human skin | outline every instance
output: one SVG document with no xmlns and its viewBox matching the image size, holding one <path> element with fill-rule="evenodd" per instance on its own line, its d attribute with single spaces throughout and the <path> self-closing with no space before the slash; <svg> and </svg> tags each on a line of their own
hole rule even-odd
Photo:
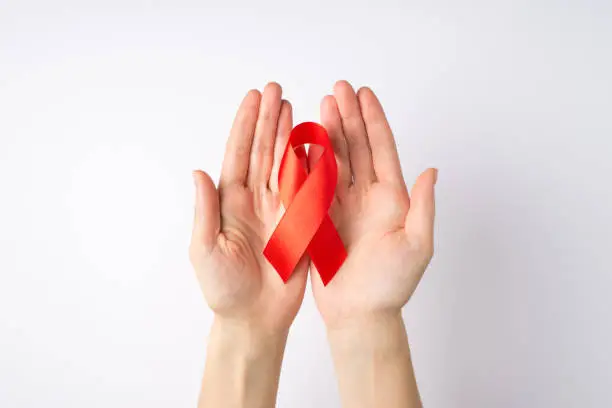
<svg viewBox="0 0 612 408">
<path fill-rule="evenodd" d="M 209 339 L 206 364 L 199 407 L 273 407 L 275 402 L 282 357 L 289 328 L 302 302 L 307 278 L 308 261 L 305 257 L 296 268 L 289 282 L 285 284 L 262 254 L 264 246 L 281 216 L 281 207 L 277 180 L 278 166 L 292 126 L 292 111 L 289 102 L 282 100 L 282 88 L 277 83 L 269 83 L 261 94 L 257 89 L 249 91 L 239 107 L 227 143 L 219 184 L 217 188 L 209 175 L 197 170 L 193 175 L 196 188 L 195 220 L 190 248 L 190 257 L 205 298 L 215 315 Z"/>
<path fill-rule="evenodd" d="M 430 168 L 419 177 L 409 197 L 402 175 L 394 139 L 379 102 L 369 89 L 363 88 L 356 94 L 348 82 L 340 81 L 334 86 L 334 94 L 323 98 L 320 119 L 331 137 L 339 168 L 338 187 L 330 213 L 348 251 L 347 259 L 332 281 L 324 287 L 314 267 L 310 265 L 313 294 L 326 326 L 337 373 L 343 405 L 347 407 L 403 407 L 420 406 L 401 309 L 415 289 L 433 253 L 433 193 L 437 172 Z M 218 188 L 205 172 L 194 171 L 196 190 L 195 216 L 190 256 L 204 295 L 215 316 L 210 336 L 199 407 L 273 407 L 275 403 L 281 363 L 288 332 L 303 299 L 309 262 L 305 256 L 285 285 L 261 252 L 282 214 L 277 180 L 279 163 L 292 126 L 291 105 L 283 99 L 279 84 L 269 83 L 262 94 L 254 90 L 246 95 L 238 111 L 229 137 Z"/>
<path fill-rule="evenodd" d="M 332 219 L 347 249 L 348 255 L 344 263 L 330 283 L 325 287 L 312 264 L 310 274 L 315 301 L 325 323 L 334 361 L 343 407 L 417 407 L 421 405 L 411 361 L 409 347 L 401 312 L 416 288 L 433 254 L 434 188 L 437 178 L 437 169 L 429 169 L 422 173 L 409 193 L 403 178 L 395 140 L 381 105 L 374 93 L 368 88 L 361 88 L 356 94 L 348 82 L 340 81 L 335 84 L 333 95 L 325 96 L 321 105 L 321 119 L 330 136 L 339 165 L 339 177 L 335 198 L 330 211 Z"/>
</svg>

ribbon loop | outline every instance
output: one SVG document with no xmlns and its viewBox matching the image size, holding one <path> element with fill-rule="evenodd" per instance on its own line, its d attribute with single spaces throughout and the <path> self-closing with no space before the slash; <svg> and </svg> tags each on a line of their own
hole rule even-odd
<svg viewBox="0 0 612 408">
<path fill-rule="evenodd" d="M 337 182 L 337 165 L 330 140 L 324 127 L 313 122 L 305 122 L 296 126 L 291 132 L 279 169 L 279 188 L 282 202 L 286 210 L 263 251 L 264 255 L 286 283 L 303 254 L 308 252 L 325 285 L 331 280 L 346 258 L 346 251 L 338 233 L 328 214 L 334 195 Z M 318 145 L 323 149 L 319 158 L 310 170 L 305 144 Z"/>
</svg>

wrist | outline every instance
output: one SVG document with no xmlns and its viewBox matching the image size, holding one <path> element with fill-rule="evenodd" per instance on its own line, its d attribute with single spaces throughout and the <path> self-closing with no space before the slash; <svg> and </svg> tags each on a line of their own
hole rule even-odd
<svg viewBox="0 0 612 408">
<path fill-rule="evenodd" d="M 357 351 L 365 353 L 372 352 L 376 353 L 380 352 L 391 353 L 395 351 L 405 351 L 407 343 L 407 338 L 404 324 L 400 309 L 394 310 L 381 311 L 343 319 L 332 325 L 327 325 L 327 334 L 330 345 L 334 354 L 353 353 Z"/>
<path fill-rule="evenodd" d="M 231 318 L 215 315 L 210 334 L 210 341 L 219 340 L 218 343 L 224 344 L 233 351 L 245 354 L 254 357 L 260 354 L 275 354 L 282 353 L 284 349 L 289 330 L 270 329 L 254 322 Z"/>
<path fill-rule="evenodd" d="M 215 316 L 208 341 L 206 365 L 199 407 L 252 407 L 256 408 L 269 407 L 274 405 L 286 339 L 286 334 L 263 329 L 261 325 L 256 325 L 243 321 Z"/>
<path fill-rule="evenodd" d="M 325 325 L 328 335 L 344 332 L 357 332 L 367 330 L 377 329 L 390 324 L 394 324 L 402 320 L 401 308 L 390 308 L 373 311 L 362 312 L 346 315 L 332 319 L 326 319 Z"/>
<path fill-rule="evenodd" d="M 409 346 L 401 311 L 370 314 L 344 321 L 340 325 L 328 328 L 328 336 L 343 403 L 343 406 L 366 407 L 421 407 L 418 391 L 412 365 Z"/>
</svg>

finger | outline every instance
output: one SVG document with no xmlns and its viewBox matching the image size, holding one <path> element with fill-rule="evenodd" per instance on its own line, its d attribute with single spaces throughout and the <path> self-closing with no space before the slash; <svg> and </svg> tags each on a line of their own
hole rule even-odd
<svg viewBox="0 0 612 408">
<path fill-rule="evenodd" d="M 430 168 L 424 172 L 418 177 L 416 182 L 411 191 L 411 205 L 406 217 L 405 228 L 406 233 L 410 241 L 417 243 L 427 251 L 433 250 L 433 232 L 435 213 L 435 204 L 434 191 L 438 173 L 437 169 Z"/>
<path fill-rule="evenodd" d="M 330 95 L 326 95 L 321 102 L 321 123 L 326 129 L 330 138 L 334 151 L 338 165 L 338 186 L 343 187 L 348 187 L 351 183 L 351 172 L 349 158 L 348 146 L 343 131 L 341 118 L 335 98 Z"/>
<path fill-rule="evenodd" d="M 374 169 L 377 181 L 387 182 L 399 185 L 405 187 L 401 166 L 395 140 L 392 132 L 382 107 L 378 99 L 371 89 L 364 87 L 359 90 L 357 95 L 371 149 Z"/>
<path fill-rule="evenodd" d="M 204 248 L 206 251 L 212 249 L 216 244 L 220 228 L 219 196 L 217 190 L 213 181 L 208 174 L 198 170 L 193 172 L 194 183 L 196 188 L 195 213 L 191 244 L 193 248 Z"/>
<path fill-rule="evenodd" d="M 267 187 L 271 172 L 273 159 L 274 141 L 276 135 L 281 105 L 281 100 L 282 90 L 279 84 L 272 82 L 265 86 L 261 102 L 250 155 L 250 163 L 248 173 L 248 184 L 250 187 L 261 186 Z"/>
<path fill-rule="evenodd" d="M 288 141 L 289 135 L 293 127 L 292 110 L 291 104 L 287 101 L 283 100 L 281 105 L 277 131 L 274 147 L 274 155 L 272 169 L 269 181 L 270 190 L 277 193 L 279 192 L 278 175 L 281 161 Z"/>
<path fill-rule="evenodd" d="M 308 277 L 310 262 L 310 258 L 305 253 L 299 261 L 289 279 L 288 283 L 296 284 L 301 287 L 305 287 Z M 300 289 L 300 294 L 301 292 L 303 296 L 304 291 Z"/>
<path fill-rule="evenodd" d="M 341 117 L 344 135 L 347 141 L 351 168 L 354 184 L 359 185 L 367 186 L 375 180 L 371 153 L 365 127 L 357 98 L 352 86 L 346 81 L 338 81 L 334 87 L 334 93 Z"/>
<path fill-rule="evenodd" d="M 228 140 L 220 179 L 220 188 L 232 184 L 245 184 L 249 166 L 251 146 L 255 130 L 261 97 L 259 90 L 250 90 L 244 98 L 239 108 L 233 123 Z"/>
</svg>

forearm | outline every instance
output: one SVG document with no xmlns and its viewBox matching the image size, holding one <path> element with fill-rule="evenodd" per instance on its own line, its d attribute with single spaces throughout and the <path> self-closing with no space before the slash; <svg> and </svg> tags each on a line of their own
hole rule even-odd
<svg viewBox="0 0 612 408">
<path fill-rule="evenodd" d="M 205 370 L 199 403 L 199 408 L 270 408 L 275 406 L 280 369 L 286 341 L 287 333 L 267 333 L 258 328 L 239 323 L 216 318 L 210 333 Z"/>
<path fill-rule="evenodd" d="M 328 328 L 328 336 L 330 341 L 334 363 L 338 378 L 340 393 L 344 408 L 372 408 L 376 407 L 395 408 L 405 408 L 422 407 L 413 370 L 407 336 L 401 313 L 379 315 L 346 323 L 340 327 Z"/>
</svg>

